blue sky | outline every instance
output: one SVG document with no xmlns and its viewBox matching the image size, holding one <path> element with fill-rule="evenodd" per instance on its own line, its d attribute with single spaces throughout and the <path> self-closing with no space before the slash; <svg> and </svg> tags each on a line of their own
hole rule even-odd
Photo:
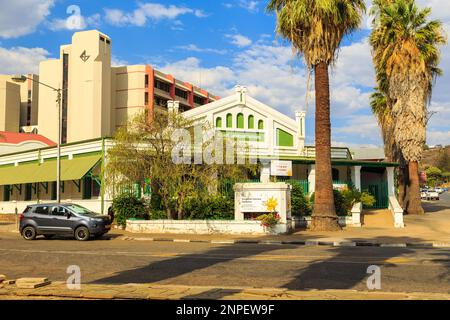
<svg viewBox="0 0 450 320">
<path fill-rule="evenodd" d="M 264 12 L 267 1 L 250 0 L 118 1 L 17 0 L 13 1 L 0 0 L 0 73 L 38 72 L 39 61 L 57 56 L 60 45 L 70 43 L 71 35 L 78 30 L 97 29 L 112 37 L 114 65 L 148 63 L 183 80 L 197 84 L 221 96 L 229 95 L 236 84 L 247 86 L 250 95 L 290 116 L 297 110 L 306 109 L 307 73 L 300 59 L 293 54 L 288 44 L 275 35 L 275 15 Z M 369 45 L 366 40 L 370 30 L 366 17 L 360 29 L 343 42 L 338 61 L 331 73 L 331 80 L 333 145 L 381 145 L 379 129 L 368 105 L 368 98 L 374 84 Z M 450 50 L 446 46 L 442 52 L 443 56 L 442 67 L 446 75 L 438 80 L 430 109 L 439 112 L 431 119 L 428 134 L 428 144 L 450 144 Z M 432 7 L 434 17 L 441 19 L 450 31 L 450 7 L 445 0 L 418 0 L 418 4 Z M 314 95 L 312 86 L 309 97 L 307 127 L 308 144 L 314 142 Z"/>
</svg>

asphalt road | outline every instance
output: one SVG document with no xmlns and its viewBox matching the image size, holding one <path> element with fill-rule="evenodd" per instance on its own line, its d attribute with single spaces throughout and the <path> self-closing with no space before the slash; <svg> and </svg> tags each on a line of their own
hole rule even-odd
<svg viewBox="0 0 450 320">
<path fill-rule="evenodd" d="M 363 247 L 310 247 L 290 245 L 241 244 L 229 245 L 198 243 L 148 242 L 138 241 L 126 241 L 117 239 L 82 242 L 66 239 L 26 241 L 21 239 L 18 234 L 0 234 L 0 274 L 6 274 L 8 278 L 29 277 L 46 277 L 54 281 L 63 281 L 67 279 L 66 269 L 70 265 L 78 265 L 81 269 L 81 283 L 108 283 L 112 284 L 133 283 L 151 283 L 186 285 L 201 285 L 225 287 L 282 287 L 296 290 L 301 289 L 345 289 L 366 290 L 367 268 L 371 265 L 381 266 L 381 290 L 397 292 L 427 292 L 450 293 L 450 249 L 375 248 Z"/>
</svg>

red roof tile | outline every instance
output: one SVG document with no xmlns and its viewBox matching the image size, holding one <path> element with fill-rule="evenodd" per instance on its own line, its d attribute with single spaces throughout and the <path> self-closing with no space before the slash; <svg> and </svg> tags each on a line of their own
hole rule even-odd
<svg viewBox="0 0 450 320">
<path fill-rule="evenodd" d="M 17 144 L 19 144 L 28 141 L 38 141 L 48 145 L 49 146 L 54 146 L 57 144 L 56 143 L 39 134 L 20 133 L 12 132 L 0 131 L 0 143 Z"/>
</svg>

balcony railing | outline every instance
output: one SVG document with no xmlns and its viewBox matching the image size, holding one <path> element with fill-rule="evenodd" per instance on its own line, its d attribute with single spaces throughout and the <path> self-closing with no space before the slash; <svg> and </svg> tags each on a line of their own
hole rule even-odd
<svg viewBox="0 0 450 320">
<path fill-rule="evenodd" d="M 350 160 L 352 159 L 351 154 L 348 148 L 342 148 L 332 147 L 331 150 L 331 158 L 334 159 L 345 159 Z M 316 150 L 315 146 L 305 146 L 303 151 L 302 156 L 309 158 L 315 158 L 316 156 Z"/>
</svg>

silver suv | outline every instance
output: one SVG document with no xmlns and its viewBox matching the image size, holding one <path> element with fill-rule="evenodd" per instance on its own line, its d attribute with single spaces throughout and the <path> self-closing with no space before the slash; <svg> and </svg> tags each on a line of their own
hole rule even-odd
<svg viewBox="0 0 450 320">
<path fill-rule="evenodd" d="M 92 237 L 100 237 L 111 229 L 111 224 L 110 217 L 106 215 L 100 215 L 91 211 L 88 209 L 76 204 L 60 204 L 50 203 L 48 204 L 39 204 L 27 206 L 23 213 L 19 216 L 20 222 L 20 231 L 24 239 L 29 240 L 34 240 L 38 235 L 42 235 L 46 238 L 51 238 L 57 235 L 73 235 L 77 240 L 84 241 L 88 240 Z"/>
</svg>

